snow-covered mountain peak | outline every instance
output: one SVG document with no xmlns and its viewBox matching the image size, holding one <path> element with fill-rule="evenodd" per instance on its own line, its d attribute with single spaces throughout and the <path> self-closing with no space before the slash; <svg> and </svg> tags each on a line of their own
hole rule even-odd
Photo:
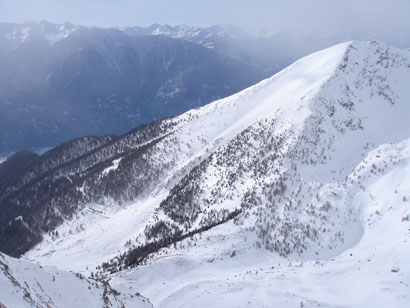
<svg viewBox="0 0 410 308">
<path fill-rule="evenodd" d="M 358 147 L 363 147 L 370 144 L 381 144 L 389 142 L 398 142 L 408 137 L 408 133 L 410 129 L 406 116 L 410 111 L 410 107 L 406 100 L 408 93 L 404 81 L 409 73 L 410 61 L 410 53 L 405 50 L 396 49 L 379 42 L 374 41 L 370 42 L 351 42 L 348 46 L 342 60 L 334 74 L 322 87 L 315 99 L 311 101 L 310 108 L 313 115 L 311 129 L 305 129 L 305 135 L 312 135 L 312 129 L 320 132 L 328 138 L 332 135 L 336 137 L 338 142 L 334 144 L 338 159 L 342 164 L 351 163 L 351 169 L 360 161 L 359 153 Z M 324 146 L 329 146 L 329 140 L 324 140 Z M 343 153 L 347 156 L 342 157 Z"/>
<path fill-rule="evenodd" d="M 203 125 L 189 124 L 193 131 L 205 135 L 210 126 L 222 123 L 223 131 L 216 140 L 218 144 L 200 164 L 174 186 L 144 230 L 144 236 L 148 242 L 175 241 L 174 234 L 190 235 L 157 252 L 148 262 L 140 257 L 150 246 L 138 246 L 124 257 L 114 258 L 110 266 L 140 264 L 139 268 L 114 275 L 117 285 L 124 287 L 136 281 L 142 289 L 147 280 L 138 277 L 150 273 L 150 279 L 165 280 L 167 291 L 153 302 L 161 307 L 176 307 L 177 303 L 197 301 L 218 306 L 278 306 L 339 307 L 387 306 L 405 307 L 409 304 L 408 289 L 410 274 L 407 259 L 409 255 L 409 226 L 410 126 L 406 119 L 410 113 L 409 92 L 406 85 L 410 77 L 410 51 L 393 48 L 379 42 L 360 42 L 354 41 L 325 50 L 302 59 L 275 76 L 230 98 L 212 104 L 191 113 L 196 115 L 195 123 L 205 121 Z M 233 114 L 240 114 L 236 121 L 228 122 Z M 153 296 L 154 292 L 148 287 L 145 294 Z M 364 292 L 352 291 L 366 285 Z M 231 295 L 239 293 L 247 295 L 239 298 Z M 349 292 L 355 293 L 354 297 L 344 297 Z"/>
<path fill-rule="evenodd" d="M 353 233 L 342 237 L 339 243 L 335 240 L 343 229 L 359 230 L 359 226 L 352 213 L 359 208 L 339 207 L 345 214 L 334 219 L 339 226 L 327 228 L 326 215 L 313 220 L 307 208 L 315 203 L 313 193 L 326 185 L 325 191 L 333 190 L 336 195 L 347 195 L 342 183 L 361 161 L 370 149 L 389 142 L 399 142 L 408 137 L 409 125 L 405 117 L 409 114 L 408 95 L 403 83 L 409 76 L 408 54 L 378 42 L 350 42 L 327 49 L 304 58 L 273 77 L 230 98 L 211 104 L 196 111 L 200 114 L 194 123 L 175 133 L 208 139 L 214 146 L 212 155 L 201 164 L 201 168 L 192 172 L 176 187 L 162 204 L 157 217 L 166 216 L 163 222 L 173 229 L 172 221 L 187 224 L 192 231 L 202 225 L 207 212 L 219 213 L 226 210 L 232 213 L 240 209 L 250 215 L 256 211 L 260 213 L 254 224 L 246 214 L 243 223 L 255 226 L 266 247 L 285 255 L 301 253 L 326 256 L 335 254 L 355 243 L 357 234 Z M 206 136 L 210 126 L 219 124 L 222 128 L 214 137 Z M 334 235 L 329 237 L 318 230 L 328 229 Z M 181 201 L 189 194 L 193 194 L 192 201 Z M 317 205 L 318 209 L 332 201 L 326 200 Z M 271 242 L 275 239 L 283 238 L 284 242 Z M 266 221 L 277 221 L 273 224 L 266 224 Z M 187 182 L 192 187 L 187 192 Z M 207 188 L 198 193 L 199 187 Z M 300 205 L 295 208 L 291 206 L 295 203 Z M 329 240 L 329 247 L 323 244 Z M 305 241 L 306 233 L 310 239 Z M 317 231 L 309 231 L 310 227 Z"/>
<path fill-rule="evenodd" d="M 79 205 L 73 221 L 69 215 L 56 230 L 44 235 L 44 240 L 26 254 L 25 258 L 101 276 L 117 273 L 112 278 L 120 288 L 138 287 L 161 307 L 173 307 L 176 297 L 182 302 L 192 303 L 188 290 L 202 290 L 200 298 L 211 300 L 206 291 L 208 287 L 218 294 L 224 294 L 232 286 L 237 290 L 259 289 L 274 303 L 280 300 L 289 304 L 304 302 L 313 307 L 320 306 L 336 307 L 340 302 L 348 306 L 361 307 L 364 301 L 360 295 L 351 302 L 333 293 L 350 274 L 360 280 L 357 263 L 366 270 L 362 279 L 372 282 L 373 294 L 387 281 L 398 288 L 378 295 L 382 304 L 393 300 L 400 305 L 406 302 L 404 287 L 397 287 L 400 281 L 410 284 L 409 267 L 404 261 L 409 254 L 409 248 L 404 243 L 409 240 L 409 157 L 410 124 L 407 120 L 410 110 L 407 82 L 410 78 L 410 51 L 397 49 L 376 41 L 368 42 L 352 41 L 323 50 L 303 58 L 272 77 L 234 95 L 112 140 L 89 153 L 82 153 L 82 162 L 71 163 L 78 169 L 63 167 L 55 178 L 69 177 L 67 188 L 53 204 L 57 205 L 68 197 Z M 301 273 L 301 277 L 293 277 L 289 287 L 295 293 L 278 295 L 267 292 L 275 279 L 289 275 L 293 272 Z M 330 290 L 336 300 L 312 292 L 310 282 L 322 284 L 326 277 L 333 280 Z M 146 277 L 157 282 L 165 281 L 160 290 L 149 287 Z M 249 296 L 262 306 L 268 303 L 248 291 Z M 391 249 L 398 253 L 394 260 L 384 261 Z M 396 239 L 386 244 L 375 245 L 376 239 L 387 240 Z M 306 287 L 307 292 L 294 286 L 300 282 Z M 382 229 L 384 224 L 397 224 L 394 228 Z M 305 273 L 321 278 L 303 279 Z M 343 288 L 345 295 L 349 290 L 348 283 Z M 262 280 L 255 276 L 258 272 L 262 275 Z"/>
</svg>

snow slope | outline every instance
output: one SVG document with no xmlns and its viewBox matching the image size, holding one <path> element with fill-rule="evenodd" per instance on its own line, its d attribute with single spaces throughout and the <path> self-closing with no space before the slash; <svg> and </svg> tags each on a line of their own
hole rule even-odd
<svg viewBox="0 0 410 308">
<path fill-rule="evenodd" d="M 68 236 L 56 238 L 52 235 L 26 254 L 24 258 L 89 273 L 106 258 L 106 266 L 97 270 L 102 275 L 117 272 L 111 276 L 113 285 L 120 290 L 139 290 L 151 300 L 155 307 L 191 307 L 194 302 L 200 306 L 225 307 L 387 307 L 409 307 L 410 268 L 407 261 L 410 255 L 410 247 L 407 243 L 410 235 L 410 123 L 407 118 L 410 113 L 408 82 L 410 78 L 410 51 L 397 49 L 374 41 L 341 44 L 303 58 L 273 77 L 235 95 L 189 112 L 170 120 L 178 123 L 173 131 L 156 144 L 146 159 L 161 170 L 155 185 L 145 196 L 123 208 L 102 206 L 99 213 L 81 213 L 79 220 L 66 222 L 57 231 Z M 177 233 L 178 241 L 141 260 L 137 252 L 155 242 L 173 243 Z"/>
<path fill-rule="evenodd" d="M 137 288 L 150 298 L 155 307 L 191 307 L 192 302 L 201 307 L 208 306 L 217 307 L 408 307 L 410 300 L 410 268 L 408 260 L 410 253 L 410 139 L 400 143 L 380 146 L 368 154 L 361 164 L 354 169 L 349 177 L 350 187 L 349 192 L 353 197 L 352 204 L 360 208 L 360 223 L 363 229 L 357 236 L 361 237 L 356 244 L 334 257 L 310 259 L 299 258 L 295 260 L 280 257 L 265 250 L 251 247 L 247 244 L 254 239 L 246 233 L 236 231 L 236 226 L 232 223 L 218 227 L 179 244 L 177 249 L 166 248 L 147 265 L 115 274 L 111 283 L 119 289 L 130 290 Z M 359 186 L 355 180 L 358 176 L 363 179 Z M 157 286 L 153 289 L 152 282 Z"/>
<path fill-rule="evenodd" d="M 38 308 L 47 307 L 93 307 L 97 308 L 106 307 L 116 307 L 120 308 L 129 307 L 152 307 L 148 300 L 137 294 L 123 294 L 115 290 L 106 282 L 86 278 L 82 275 L 62 271 L 49 267 L 44 267 L 27 262 L 8 257 L 0 253 L 0 306 L 5 308 L 28 307 L 34 307 Z"/>
<path fill-rule="evenodd" d="M 114 257 L 129 246 L 128 242 L 133 235 L 143 232 L 146 223 L 152 214 L 153 210 L 159 201 L 158 197 L 154 197 L 145 199 L 130 205 L 125 208 L 115 207 L 108 210 L 106 207 L 93 207 L 82 212 L 72 221 L 68 221 L 59 227 L 53 234 L 45 236 L 45 240 L 24 256 L 24 258 L 44 264 L 55 266 L 65 270 L 74 270 L 88 275 L 95 270 L 95 267 Z"/>
</svg>

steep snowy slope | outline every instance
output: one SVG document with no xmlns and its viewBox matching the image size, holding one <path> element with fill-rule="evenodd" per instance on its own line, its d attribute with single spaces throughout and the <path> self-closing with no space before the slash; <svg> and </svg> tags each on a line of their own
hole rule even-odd
<svg viewBox="0 0 410 308">
<path fill-rule="evenodd" d="M 118 239 L 117 235 L 123 230 L 133 230 L 137 234 L 142 231 L 150 215 L 172 187 L 176 185 L 190 170 L 206 159 L 216 150 L 259 119 L 269 115 L 274 116 L 277 110 L 295 96 L 304 95 L 309 91 L 313 91 L 331 75 L 346 48 L 345 44 L 328 51 L 320 52 L 301 61 L 279 74 L 251 88 L 229 98 L 218 101 L 208 106 L 187 113 L 177 118 L 168 120 L 156 126 L 166 127 L 170 126 L 172 130 L 161 128 L 159 136 L 170 132 L 159 142 L 153 145 L 143 157 L 145 163 L 141 168 L 134 181 L 141 178 L 146 169 L 155 174 L 155 182 L 151 185 L 146 184 L 146 190 L 141 201 L 118 211 L 115 206 L 108 209 L 104 206 L 91 211 L 86 210 L 86 215 L 81 218 L 68 222 L 59 229 L 57 234 L 63 235 L 64 239 L 51 235 L 45 235 L 46 240 L 41 245 L 48 246 L 40 249 L 40 254 L 46 253 L 46 259 L 55 258 L 55 263 L 59 264 L 60 257 L 78 258 L 79 263 L 89 259 L 83 257 L 89 251 L 88 246 L 94 243 L 100 247 L 94 254 L 99 255 L 114 254 L 119 250 L 124 249 L 124 245 L 131 237 L 127 231 L 128 237 Z M 125 170 L 121 161 L 117 168 L 109 173 L 111 182 L 117 182 L 115 178 L 121 176 Z M 104 178 L 108 175 L 100 171 L 93 178 L 94 186 L 104 185 Z M 91 193 L 87 181 L 83 184 L 77 184 L 86 195 Z M 104 243 L 86 240 L 87 235 L 99 239 L 104 232 Z M 143 178 L 146 183 L 151 181 L 146 174 Z M 30 258 L 37 254 L 34 250 L 28 254 Z M 315 70 L 307 71 L 312 65 L 317 65 Z M 70 250 L 80 251 L 79 255 Z M 108 227 L 114 232 L 106 232 Z M 84 243 L 81 247 L 76 243 Z M 73 260 L 64 264 L 72 264 Z M 181 207 L 182 212 L 186 211 Z"/>
<path fill-rule="evenodd" d="M 226 307 L 386 307 L 408 307 L 410 300 L 410 266 L 408 260 L 410 253 L 410 139 L 402 142 L 380 146 L 371 151 L 347 178 L 348 193 L 351 197 L 350 206 L 359 210 L 358 221 L 360 228 L 355 234 L 357 244 L 353 245 L 338 255 L 331 258 L 322 257 L 308 258 L 310 257 L 284 258 L 263 249 L 254 248 L 252 244 L 258 238 L 242 230 L 238 232 L 236 225 L 232 222 L 220 226 L 181 242 L 177 246 L 164 249 L 145 265 L 115 274 L 111 281 L 116 288 L 127 290 L 138 289 L 151 299 L 155 307 L 188 307 L 194 302 L 199 306 Z M 318 192 L 333 195 L 334 189 Z M 342 207 L 341 203 L 334 203 L 333 208 Z M 153 282 L 158 287 L 152 288 L 149 282 Z M 335 222 L 329 219 L 329 228 Z"/>
<path fill-rule="evenodd" d="M 41 308 L 62 307 L 93 307 L 97 308 L 106 307 L 116 307 L 120 308 L 129 307 L 152 307 L 148 300 L 137 294 L 122 294 L 114 289 L 106 282 L 96 280 L 88 279 L 79 274 L 70 273 L 61 271 L 54 268 L 44 267 L 27 262 L 11 258 L 0 253 L 0 305 L 2 308 L 31 307 Z"/>
<path fill-rule="evenodd" d="M 410 51 L 393 48 L 379 42 L 351 42 L 333 47 L 303 58 L 273 77 L 235 95 L 160 123 L 163 128 L 144 153 L 133 161 L 138 167 L 132 180 L 139 181 L 150 170 L 149 184 L 126 205 L 119 206 L 114 195 L 106 194 L 107 202 L 102 201 L 86 204 L 75 220 L 66 219 L 53 233 L 45 234 L 42 242 L 26 254 L 26 258 L 87 273 L 95 272 L 95 266 L 104 262 L 97 270 L 99 276 L 114 273 L 113 280 L 118 289 L 139 288 L 158 307 L 190 307 L 193 301 L 218 307 L 264 307 L 297 305 L 307 307 L 384 307 L 389 303 L 396 307 L 407 307 L 409 303 L 409 231 L 410 199 L 409 190 L 410 95 L 407 85 L 410 75 Z M 106 167 L 85 180 L 78 189 L 87 196 L 108 174 L 112 182 L 129 168 L 116 156 L 106 160 Z M 144 160 L 143 166 L 135 163 Z"/>
</svg>

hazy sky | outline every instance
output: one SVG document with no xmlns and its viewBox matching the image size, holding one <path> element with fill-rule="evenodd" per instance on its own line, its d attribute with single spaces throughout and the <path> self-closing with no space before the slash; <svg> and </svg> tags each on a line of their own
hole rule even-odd
<svg viewBox="0 0 410 308">
<path fill-rule="evenodd" d="M 145 26 L 156 22 L 164 24 L 183 24 L 204 26 L 213 24 L 230 23 L 246 27 L 275 29 L 279 27 L 293 27 L 299 29 L 311 28 L 336 29 L 372 29 L 389 32 L 410 31 L 410 0 L 271 0 L 0 0 L 0 22 L 18 22 L 47 20 L 55 23 L 70 22 L 76 24 L 94 25 L 103 27 L 133 25 L 140 25 Z"/>
</svg>

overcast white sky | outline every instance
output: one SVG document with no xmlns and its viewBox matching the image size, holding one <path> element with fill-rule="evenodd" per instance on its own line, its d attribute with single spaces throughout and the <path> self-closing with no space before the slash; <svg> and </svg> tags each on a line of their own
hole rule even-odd
<svg viewBox="0 0 410 308">
<path fill-rule="evenodd" d="M 134 25 L 146 26 L 153 23 L 170 24 L 183 24 L 204 26 L 214 24 L 229 23 L 256 29 L 286 27 L 301 29 L 307 28 L 311 30 L 322 29 L 341 29 L 346 28 L 356 30 L 370 29 L 387 32 L 410 31 L 410 0 L 263 0 L 0 0 L 0 22 L 18 22 L 47 20 L 55 23 L 70 22 L 76 24 L 94 25 L 104 27 Z"/>
</svg>

